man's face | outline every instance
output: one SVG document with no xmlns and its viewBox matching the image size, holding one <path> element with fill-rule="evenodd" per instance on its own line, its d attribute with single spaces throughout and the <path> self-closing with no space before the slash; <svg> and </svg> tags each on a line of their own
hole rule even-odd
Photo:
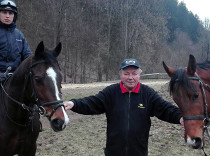
<svg viewBox="0 0 210 156">
<path fill-rule="evenodd" d="M 140 69 L 133 66 L 129 66 L 121 70 L 120 71 L 119 73 L 121 81 L 122 81 L 124 86 L 127 90 L 131 91 L 135 89 L 139 81 L 140 77 L 141 71 Z"/>
<path fill-rule="evenodd" d="M 14 13 L 10 11 L 0 11 L 0 21 L 5 24 L 9 24 L 8 25 L 12 23 L 14 18 Z"/>
</svg>

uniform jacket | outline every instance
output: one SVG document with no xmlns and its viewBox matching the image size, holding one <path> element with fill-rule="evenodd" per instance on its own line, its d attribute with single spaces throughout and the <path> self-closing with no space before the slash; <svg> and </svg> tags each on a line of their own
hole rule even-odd
<svg viewBox="0 0 210 156">
<path fill-rule="evenodd" d="M 86 114 L 89 115 L 105 113 L 107 120 L 107 139 L 105 153 L 106 156 L 148 156 L 148 140 L 151 123 L 150 117 L 155 116 L 160 119 L 168 122 L 178 124 L 181 117 L 181 113 L 179 109 L 159 96 L 154 90 L 146 85 L 139 83 L 135 91 L 133 92 L 129 92 L 123 87 L 122 83 L 118 83 L 107 87 L 96 95 L 87 97 L 80 99 L 72 99 L 75 105 L 72 109 L 72 111 L 82 114 Z"/>
<path fill-rule="evenodd" d="M 24 36 L 17 28 L 16 30 L 16 25 L 14 22 L 10 25 L 9 26 L 4 24 L 1 21 L 0 24 L 0 71 L 1 73 L 6 71 L 7 67 L 11 66 L 12 67 L 12 71 L 11 72 L 15 71 L 16 68 L 20 65 L 21 61 L 22 61 L 26 58 L 32 53 Z"/>
</svg>

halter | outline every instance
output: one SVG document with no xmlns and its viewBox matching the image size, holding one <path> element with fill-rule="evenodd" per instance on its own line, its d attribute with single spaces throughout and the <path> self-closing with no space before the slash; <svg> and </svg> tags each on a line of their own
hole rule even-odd
<svg viewBox="0 0 210 156">
<path fill-rule="evenodd" d="M 33 75 L 32 68 L 39 64 L 45 63 L 47 61 L 43 60 L 40 60 L 40 61 L 33 63 L 30 68 L 30 74 L 29 74 L 30 76 L 31 84 L 33 91 L 33 92 L 35 95 L 35 100 L 39 108 L 39 113 L 44 116 L 48 117 L 49 121 L 51 121 L 51 118 L 55 112 L 58 108 L 63 106 L 64 107 L 63 103 L 62 105 L 63 101 L 61 100 L 53 101 L 51 102 L 41 103 L 36 89 L 33 82 Z M 55 105 L 55 106 L 50 115 L 47 114 L 45 109 L 44 108 L 44 107 L 48 107 L 53 105 Z"/>
<path fill-rule="evenodd" d="M 206 98 L 205 88 L 204 88 L 205 86 L 208 90 L 209 92 L 210 90 L 210 89 L 209 85 L 204 83 L 200 78 L 196 72 L 195 73 L 195 77 L 188 77 L 189 80 L 194 80 L 199 81 L 200 86 L 202 91 L 202 94 L 204 102 L 204 115 L 200 115 L 188 116 L 184 116 L 183 119 L 186 120 L 203 120 L 203 127 L 204 131 L 206 130 L 207 135 L 210 139 L 209 131 L 208 133 L 208 127 L 210 124 L 210 120 L 208 116 L 208 104 Z"/>
<path fill-rule="evenodd" d="M 1 82 L 1 87 L 3 91 L 10 100 L 11 100 L 22 107 L 24 109 L 28 111 L 31 115 L 29 118 L 29 119 L 33 118 L 33 116 L 35 112 L 39 112 L 39 114 L 45 116 L 51 121 L 51 118 L 58 108 L 63 106 L 64 108 L 63 102 L 64 101 L 60 100 L 49 102 L 41 103 L 39 98 L 38 93 L 34 85 L 33 80 L 33 75 L 32 68 L 39 64 L 45 63 L 47 61 L 43 60 L 40 60 L 40 61 L 33 63 L 30 67 L 30 69 L 29 76 L 25 77 L 24 90 L 25 92 L 25 87 L 28 81 L 28 79 L 29 77 L 31 81 L 32 91 L 32 96 L 34 93 L 35 102 L 36 100 L 35 108 L 30 107 L 23 103 L 18 101 L 9 95 L 6 91 L 4 87 Z M 51 105 L 55 105 L 55 106 L 52 111 L 50 115 L 48 114 L 47 113 L 44 107 L 53 106 Z M 27 124 L 20 124 L 16 122 L 8 116 L 8 114 L 7 113 L 8 118 L 14 123 L 20 126 L 27 126 Z M 6 80 L 7 81 L 9 78 Z M 32 129 L 33 131 L 33 126 Z"/>
</svg>

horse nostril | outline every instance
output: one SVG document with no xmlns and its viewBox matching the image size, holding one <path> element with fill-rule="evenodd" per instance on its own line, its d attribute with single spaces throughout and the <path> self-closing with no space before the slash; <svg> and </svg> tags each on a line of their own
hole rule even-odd
<svg viewBox="0 0 210 156">
<path fill-rule="evenodd" d="M 63 126 L 64 122 L 62 119 L 58 118 L 55 118 L 57 119 L 53 119 L 51 122 L 51 125 L 54 131 L 59 131 L 63 130 Z"/>
<path fill-rule="evenodd" d="M 194 144 L 191 146 L 195 149 L 202 148 L 202 139 L 198 137 L 191 139 L 194 140 Z"/>
</svg>

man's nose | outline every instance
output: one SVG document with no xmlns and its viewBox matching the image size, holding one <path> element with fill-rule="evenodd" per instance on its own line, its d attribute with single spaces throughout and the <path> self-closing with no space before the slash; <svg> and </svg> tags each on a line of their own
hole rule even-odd
<svg viewBox="0 0 210 156">
<path fill-rule="evenodd" d="M 133 77 L 130 73 L 129 78 L 130 79 L 134 78 Z"/>
<path fill-rule="evenodd" d="M 10 14 L 8 13 L 6 13 L 6 17 L 9 17 Z"/>
</svg>

